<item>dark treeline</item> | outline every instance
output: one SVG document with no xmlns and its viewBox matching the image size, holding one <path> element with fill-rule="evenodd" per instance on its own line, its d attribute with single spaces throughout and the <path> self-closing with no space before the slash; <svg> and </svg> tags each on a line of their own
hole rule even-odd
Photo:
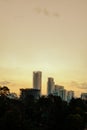
<svg viewBox="0 0 87 130">
<path fill-rule="evenodd" d="M 30 96 L 23 101 L 19 99 L 18 100 L 12 99 L 7 98 L 5 95 L 1 95 L 3 96 L 0 96 L 0 130 L 6 130 L 4 129 L 15 130 L 19 129 L 24 130 L 52 130 L 50 129 L 59 130 L 84 130 L 87 124 L 87 102 L 79 98 L 75 99 L 74 98 L 68 103 L 65 101 L 61 100 L 61 98 L 56 96 L 49 95 L 48 97 L 43 96 L 36 100 L 32 97 L 34 96 Z"/>
</svg>

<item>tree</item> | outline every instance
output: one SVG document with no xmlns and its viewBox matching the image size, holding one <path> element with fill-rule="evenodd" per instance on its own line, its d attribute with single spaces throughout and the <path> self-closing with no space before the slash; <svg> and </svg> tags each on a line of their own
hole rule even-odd
<svg viewBox="0 0 87 130">
<path fill-rule="evenodd" d="M 73 130 L 83 130 L 83 118 L 78 114 L 72 114 L 68 115 L 65 122 L 65 126 L 66 130 L 68 129 Z"/>
<path fill-rule="evenodd" d="M 10 89 L 6 86 L 2 86 L 4 87 L 0 87 L 0 95 L 8 95 L 10 93 Z"/>
</svg>

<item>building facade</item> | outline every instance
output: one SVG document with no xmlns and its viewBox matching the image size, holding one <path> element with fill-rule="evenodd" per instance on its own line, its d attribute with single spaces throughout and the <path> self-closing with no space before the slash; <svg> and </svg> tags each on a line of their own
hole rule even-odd
<svg viewBox="0 0 87 130">
<path fill-rule="evenodd" d="M 81 93 L 81 98 L 82 100 L 86 100 L 87 102 L 87 93 Z"/>
<path fill-rule="evenodd" d="M 31 88 L 29 89 L 20 89 L 20 99 L 25 100 L 30 98 L 31 96 L 35 99 L 39 99 L 40 97 L 40 90 Z"/>
<path fill-rule="evenodd" d="M 54 79 L 51 77 L 49 77 L 47 83 L 47 95 L 52 94 L 53 94 L 55 83 L 54 84 Z"/>
<path fill-rule="evenodd" d="M 67 100 L 69 103 L 71 99 L 74 98 L 74 91 L 71 90 L 67 92 Z"/>
<path fill-rule="evenodd" d="M 41 91 L 42 83 L 42 72 L 40 71 L 34 71 L 33 74 L 33 89 L 36 89 Z"/>
<path fill-rule="evenodd" d="M 64 88 L 64 86 L 59 85 L 55 85 L 53 95 L 58 96 L 60 96 L 62 100 L 63 100 L 67 101 L 67 92 Z"/>
</svg>

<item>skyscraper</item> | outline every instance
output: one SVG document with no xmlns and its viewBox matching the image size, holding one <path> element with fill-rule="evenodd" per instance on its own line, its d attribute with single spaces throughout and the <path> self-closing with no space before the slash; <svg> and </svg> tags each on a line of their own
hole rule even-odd
<svg viewBox="0 0 87 130">
<path fill-rule="evenodd" d="M 74 91 L 70 90 L 69 92 L 68 90 L 67 97 L 67 101 L 70 102 L 70 101 L 74 96 Z"/>
<path fill-rule="evenodd" d="M 86 100 L 87 102 L 87 93 L 81 93 L 81 98 L 82 100 Z"/>
<path fill-rule="evenodd" d="M 40 71 L 34 71 L 33 74 L 33 88 L 36 89 L 37 89 L 41 91 L 42 79 L 42 72 Z"/>
<path fill-rule="evenodd" d="M 62 100 L 63 100 L 67 101 L 67 92 L 64 88 L 64 86 L 59 85 L 55 85 L 53 95 L 58 96 L 60 96 Z"/>
<path fill-rule="evenodd" d="M 47 95 L 52 94 L 54 89 L 54 84 L 55 86 L 54 79 L 50 77 L 48 78 L 47 87 Z"/>
</svg>

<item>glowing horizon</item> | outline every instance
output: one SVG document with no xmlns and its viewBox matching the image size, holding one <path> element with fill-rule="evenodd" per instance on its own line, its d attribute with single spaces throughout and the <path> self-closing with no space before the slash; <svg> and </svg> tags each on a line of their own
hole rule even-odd
<svg viewBox="0 0 87 130">
<path fill-rule="evenodd" d="M 80 95 L 81 92 L 87 92 L 87 51 L 86 53 L 87 47 L 87 0 L 72 0 L 74 1 L 66 0 L 50 0 L 52 1 L 46 0 L 42 1 L 42 0 L 1 0 L 0 3 L 0 46 L 0 85 L 6 84 L 10 89 L 12 91 L 18 92 L 21 87 L 27 88 L 32 86 L 32 72 L 38 70 L 42 71 L 43 83 L 43 93 L 46 93 L 46 89 L 47 77 L 53 77 L 56 84 L 60 84 L 65 86 L 65 89 L 72 90 L 76 91 L 76 95 Z"/>
</svg>

